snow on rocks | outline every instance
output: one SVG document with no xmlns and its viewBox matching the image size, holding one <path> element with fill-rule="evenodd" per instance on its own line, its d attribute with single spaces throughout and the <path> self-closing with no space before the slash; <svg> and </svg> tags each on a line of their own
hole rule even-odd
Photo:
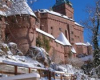
<svg viewBox="0 0 100 80">
<path fill-rule="evenodd" d="M 3 43 L 0 44 L 0 48 L 4 53 L 5 51 L 6 55 L 12 55 L 12 53 L 9 48 L 7 44 Z"/>
<path fill-rule="evenodd" d="M 0 15 L 2 16 L 6 16 L 6 13 L 4 11 L 0 11 Z"/>
<path fill-rule="evenodd" d="M 51 61 L 49 55 L 48 54 L 43 48 L 34 46 L 35 47 L 30 47 L 28 53 L 26 55 L 34 59 L 35 60 L 36 60 L 46 65 L 49 65 Z"/>
<path fill-rule="evenodd" d="M 13 57 L 17 60 L 15 61 L 20 61 L 33 64 L 35 66 L 40 67 L 44 67 L 44 65 L 35 60 L 34 60 L 31 58 L 26 56 L 22 56 L 16 55 Z"/>
<path fill-rule="evenodd" d="M 0 49 L 0 56 L 5 55 L 5 52 Z"/>
<path fill-rule="evenodd" d="M 14 55 L 21 55 L 22 57 L 23 54 L 18 48 L 16 43 L 10 42 L 9 41 L 8 45 L 11 51 Z"/>
<path fill-rule="evenodd" d="M 17 48 L 17 44 L 12 42 L 11 42 L 7 44 L 3 43 L 0 44 L 0 55 L 21 55 L 22 57 L 23 53 Z"/>
<path fill-rule="evenodd" d="M 11 65 L 14 65 L 22 67 L 28 67 L 37 69 L 48 70 L 52 72 L 58 73 L 60 74 L 64 74 L 62 75 L 67 77 L 73 75 L 76 80 L 96 80 L 98 79 L 90 78 L 86 75 L 85 75 L 81 69 L 77 69 L 71 65 L 68 64 L 64 65 L 59 65 L 52 62 L 52 64 L 48 54 L 43 48 L 39 47 L 31 47 L 29 50 L 28 54 L 25 56 L 20 55 L 12 53 L 15 51 L 11 51 L 15 49 L 16 51 L 17 47 L 17 44 L 16 44 L 12 42 L 11 42 L 9 43 L 8 44 L 8 45 L 4 43 L 1 43 L 0 46 L 0 56 L 1 54 L 0 58 L 0 62 L 3 63 Z M 43 77 L 41 80 L 45 80 L 46 78 Z M 49 68 L 45 68 L 47 65 Z M 59 76 L 57 73 L 55 76 Z M 48 66 L 50 65 L 50 67 Z M 53 78 L 51 79 L 53 80 Z M 51 66 L 50 64 L 51 63 Z"/>
</svg>

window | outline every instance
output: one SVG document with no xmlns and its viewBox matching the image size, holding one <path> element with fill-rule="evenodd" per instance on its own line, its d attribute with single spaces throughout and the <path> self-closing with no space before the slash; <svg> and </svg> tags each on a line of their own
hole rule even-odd
<svg viewBox="0 0 100 80">
<path fill-rule="evenodd" d="M 42 26 L 40 26 L 40 29 L 43 30 Z"/>
<path fill-rule="evenodd" d="M 53 27 L 51 27 L 51 33 L 53 36 Z"/>
<path fill-rule="evenodd" d="M 60 31 L 63 29 L 59 28 Z"/>
<path fill-rule="evenodd" d="M 71 31 L 71 35 L 72 34 L 75 32 Z"/>
<path fill-rule="evenodd" d="M 2 18 L 0 16 L 0 21 L 2 21 Z"/>
</svg>

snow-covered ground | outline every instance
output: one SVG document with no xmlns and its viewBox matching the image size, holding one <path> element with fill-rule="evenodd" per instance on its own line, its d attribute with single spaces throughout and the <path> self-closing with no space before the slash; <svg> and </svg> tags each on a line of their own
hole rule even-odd
<svg viewBox="0 0 100 80">
<path fill-rule="evenodd" d="M 84 73 L 81 69 L 73 67 L 72 65 L 68 64 L 65 65 L 65 64 L 62 65 L 56 64 L 53 62 L 51 62 L 50 67 L 46 68 L 45 69 L 45 65 L 37 60 L 31 57 L 27 56 L 24 56 L 20 55 L 22 56 L 15 54 L 17 55 L 15 55 L 11 52 L 15 50 L 16 52 L 17 45 L 13 43 L 12 45 L 12 43 L 8 45 L 4 43 L 3 43 L 1 44 L 0 45 L 2 45 L 2 48 L 0 50 L 1 50 L 0 53 L 0 63 L 3 63 L 11 65 L 15 65 L 21 67 L 27 67 L 37 69 L 48 70 L 52 72 L 53 72 L 57 73 L 55 75 L 56 77 L 60 77 L 59 73 L 60 74 L 63 74 L 64 77 L 70 77 L 71 75 L 75 76 L 73 77 L 77 79 L 74 80 L 98 80 L 100 79 L 91 78 L 84 74 Z M 48 55 L 46 51 L 44 49 L 37 47 L 32 47 L 31 51 L 34 50 L 39 50 L 35 52 L 37 52 L 37 54 L 39 53 L 43 56 L 45 56 L 45 57 L 42 58 L 48 57 L 47 56 L 44 55 Z M 43 77 L 39 80 L 48 80 L 47 77 Z M 53 76 L 51 79 L 54 80 Z M 34 54 L 34 51 L 31 53 Z M 5 77 L 6 77 L 6 75 L 2 76 Z M 55 79 L 58 80 L 60 79 Z M 31 56 L 33 56 L 32 54 Z M 1 69 L 1 65 L 0 67 Z M 5 50 L 6 49 L 8 50 Z"/>
<path fill-rule="evenodd" d="M 63 77 L 64 76 L 69 76 L 73 75 L 76 76 L 76 80 L 100 80 L 98 79 L 90 78 L 86 75 L 85 75 L 81 69 L 77 69 L 71 65 L 68 64 L 64 65 L 54 65 L 49 68 L 45 68 L 45 66 L 37 61 L 34 60 L 30 58 L 25 56 L 20 56 L 16 55 L 12 56 L 10 55 L 6 57 L 4 56 L 0 57 L 0 62 L 7 63 L 7 64 L 11 64 L 19 66 L 27 67 L 31 67 L 35 68 L 35 67 L 39 69 L 47 69 L 53 72 L 59 71 L 60 72 L 64 73 Z M 48 80 L 47 77 L 42 77 L 41 80 Z M 54 78 L 51 79 L 54 80 Z M 39 64 L 39 68 L 38 66 Z M 56 74 L 55 76 L 57 76 Z"/>
</svg>

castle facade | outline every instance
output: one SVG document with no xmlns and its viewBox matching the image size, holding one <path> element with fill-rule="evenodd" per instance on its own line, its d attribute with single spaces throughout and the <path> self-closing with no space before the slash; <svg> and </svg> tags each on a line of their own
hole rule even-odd
<svg viewBox="0 0 100 80">
<path fill-rule="evenodd" d="M 1 25 L 0 25 L 2 29 L 1 29 L 0 33 L 2 33 L 0 37 L 3 39 L 1 41 L 8 43 L 9 42 L 13 42 L 17 43 L 19 48 L 21 49 L 24 54 L 26 54 L 30 46 L 37 46 L 45 48 L 50 56 L 51 56 L 52 61 L 56 62 L 57 63 L 67 62 L 67 58 L 69 58 L 71 54 L 74 57 L 79 57 L 81 54 L 88 55 L 92 53 L 92 47 L 90 43 L 84 43 L 84 36 L 83 38 L 84 27 L 78 23 L 74 20 L 74 10 L 71 3 L 67 0 L 56 0 L 56 2 L 54 6 L 53 5 L 52 10 L 43 9 L 33 12 L 27 3 L 26 0 L 13 0 L 14 2 L 6 0 L 4 0 L 2 1 L 5 6 L 5 4 L 8 6 L 1 7 L 0 10 L 0 21 Z"/>
</svg>

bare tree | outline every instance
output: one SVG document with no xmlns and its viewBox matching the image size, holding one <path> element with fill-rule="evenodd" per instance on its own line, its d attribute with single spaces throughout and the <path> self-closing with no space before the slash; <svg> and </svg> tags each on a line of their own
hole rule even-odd
<svg viewBox="0 0 100 80">
<path fill-rule="evenodd" d="M 81 59 L 73 57 L 67 59 L 69 63 L 70 64 L 74 66 L 74 67 L 81 68 L 82 67 L 84 63 Z"/>
<path fill-rule="evenodd" d="M 92 42 L 94 50 L 94 66 L 98 66 L 100 63 L 100 54 L 99 49 L 100 51 L 99 46 L 99 44 L 100 40 L 99 42 L 100 36 L 100 0 L 95 0 L 95 6 L 91 6 L 87 7 L 87 12 L 89 15 L 87 20 L 85 21 L 83 21 L 83 25 L 86 26 L 84 27 L 89 29 L 91 34 L 92 34 L 92 39 L 91 37 L 92 41 Z"/>
</svg>

